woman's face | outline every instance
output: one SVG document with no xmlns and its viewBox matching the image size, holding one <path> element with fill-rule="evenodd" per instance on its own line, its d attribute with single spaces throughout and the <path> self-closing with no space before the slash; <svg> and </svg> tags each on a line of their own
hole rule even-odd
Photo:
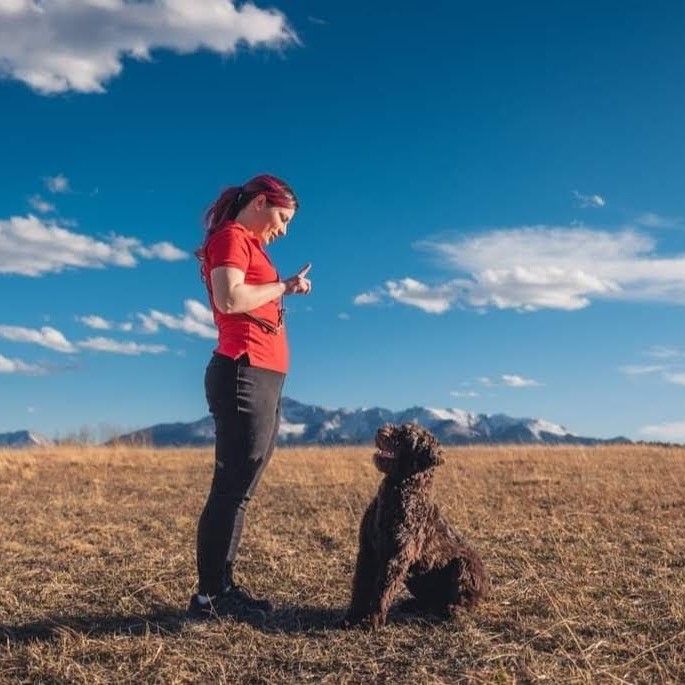
<svg viewBox="0 0 685 685">
<path fill-rule="evenodd" d="M 254 215 L 255 222 L 252 225 L 252 231 L 261 242 L 265 244 L 269 244 L 277 238 L 287 234 L 288 225 L 295 213 L 295 209 L 283 207 L 271 206 L 266 202 L 266 198 L 262 195 L 255 198 Z"/>
</svg>

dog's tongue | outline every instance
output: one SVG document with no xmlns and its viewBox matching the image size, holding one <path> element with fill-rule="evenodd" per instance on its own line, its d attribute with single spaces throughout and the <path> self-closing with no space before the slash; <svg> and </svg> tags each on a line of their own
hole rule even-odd
<svg viewBox="0 0 685 685">
<path fill-rule="evenodd" d="M 392 452 L 379 449 L 375 452 L 374 457 L 384 459 L 393 459 L 395 455 Z"/>
</svg>

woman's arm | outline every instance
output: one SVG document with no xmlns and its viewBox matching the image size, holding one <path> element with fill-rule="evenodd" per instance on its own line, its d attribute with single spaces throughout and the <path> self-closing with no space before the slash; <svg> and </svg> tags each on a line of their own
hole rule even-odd
<svg viewBox="0 0 685 685">
<path fill-rule="evenodd" d="M 221 313 L 227 314 L 231 313 L 235 314 L 248 312 L 270 301 L 275 300 L 284 295 L 301 294 L 309 294 L 311 290 L 311 281 L 306 276 L 312 265 L 308 262 L 297 274 L 283 281 L 261 284 L 245 284 L 245 272 L 235 267 L 217 267 L 211 270 L 210 275 L 214 304 Z"/>
<path fill-rule="evenodd" d="M 235 267 L 217 267 L 212 269 L 210 275 L 214 305 L 223 314 L 236 314 L 250 311 L 268 302 L 279 298 L 287 292 L 287 284 L 281 281 L 262 284 L 245 284 L 245 272 Z"/>
</svg>

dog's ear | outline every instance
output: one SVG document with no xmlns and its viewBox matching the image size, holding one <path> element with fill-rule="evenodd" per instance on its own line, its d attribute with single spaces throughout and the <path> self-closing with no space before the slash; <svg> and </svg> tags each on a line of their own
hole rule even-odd
<svg viewBox="0 0 685 685">
<path fill-rule="evenodd" d="M 418 462 L 422 469 L 431 468 L 443 464 L 444 460 L 440 444 L 436 438 L 428 431 L 424 431 L 416 436 L 415 453 L 418 457 Z"/>
<path fill-rule="evenodd" d="M 443 465 L 445 460 L 443 455 L 443 451 L 438 441 L 433 438 L 431 446 L 429 450 L 429 459 L 432 467 Z"/>
</svg>

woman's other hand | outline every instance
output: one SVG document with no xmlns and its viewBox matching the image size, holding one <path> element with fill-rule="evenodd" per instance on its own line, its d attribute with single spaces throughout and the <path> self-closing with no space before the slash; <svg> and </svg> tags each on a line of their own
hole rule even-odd
<svg viewBox="0 0 685 685">
<path fill-rule="evenodd" d="M 312 263 L 308 263 L 303 267 L 293 276 L 283 281 L 285 288 L 284 295 L 299 294 L 310 294 L 312 287 L 311 280 L 306 278 L 307 274 L 312 267 Z"/>
</svg>

